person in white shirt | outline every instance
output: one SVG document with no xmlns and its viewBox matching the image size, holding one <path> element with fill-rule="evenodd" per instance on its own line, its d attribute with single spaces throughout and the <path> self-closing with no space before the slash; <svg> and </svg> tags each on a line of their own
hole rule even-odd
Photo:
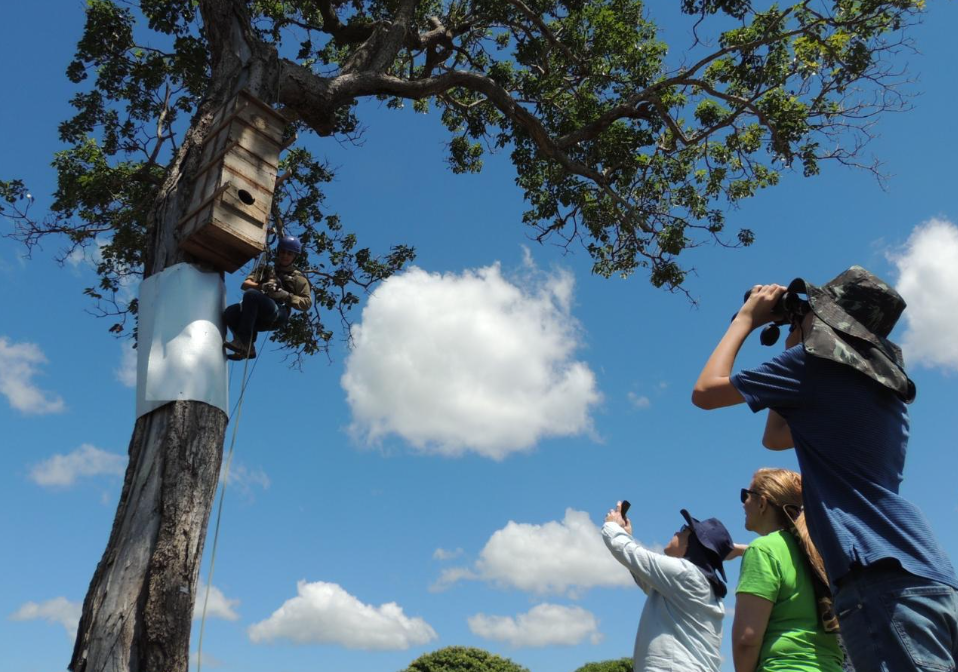
<svg viewBox="0 0 958 672">
<path fill-rule="evenodd" d="M 635 581 L 647 596 L 635 640 L 633 662 L 635 672 L 719 672 L 722 660 L 719 654 L 725 610 L 723 600 L 727 592 L 723 560 L 739 557 L 745 551 L 746 545 L 734 544 L 725 526 L 716 517 L 701 521 L 691 517 L 686 509 L 680 511 L 686 522 L 659 554 L 643 547 L 632 536 L 632 523 L 623 517 L 620 502 L 607 514 L 602 531 L 603 540 L 615 558 L 630 571 Z"/>
</svg>

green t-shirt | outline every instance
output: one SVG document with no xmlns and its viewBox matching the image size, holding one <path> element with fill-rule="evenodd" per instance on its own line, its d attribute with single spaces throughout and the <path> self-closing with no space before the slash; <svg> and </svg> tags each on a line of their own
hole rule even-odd
<svg viewBox="0 0 958 672">
<path fill-rule="evenodd" d="M 773 605 L 763 641 L 756 672 L 841 672 L 843 658 L 836 635 L 825 633 L 819 618 L 810 569 L 796 540 L 791 533 L 781 530 L 753 540 L 742 558 L 739 583 L 735 592 L 751 594 L 771 601 Z"/>
</svg>

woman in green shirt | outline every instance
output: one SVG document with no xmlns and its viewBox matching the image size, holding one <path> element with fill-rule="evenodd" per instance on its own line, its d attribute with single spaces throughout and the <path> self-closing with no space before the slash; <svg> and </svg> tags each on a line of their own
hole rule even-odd
<svg viewBox="0 0 958 672">
<path fill-rule="evenodd" d="M 803 513 L 801 475 L 785 469 L 759 469 L 754 475 L 750 486 L 741 492 L 746 519 L 745 528 L 762 535 L 750 544 L 742 559 L 732 632 L 733 658 L 736 672 L 841 672 L 843 659 L 837 636 L 837 621 L 833 614 L 822 560 L 808 536 Z"/>
</svg>

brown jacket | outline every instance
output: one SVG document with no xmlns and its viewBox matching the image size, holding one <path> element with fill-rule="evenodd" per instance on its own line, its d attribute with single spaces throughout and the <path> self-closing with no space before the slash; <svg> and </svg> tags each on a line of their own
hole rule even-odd
<svg viewBox="0 0 958 672">
<path fill-rule="evenodd" d="M 283 269 L 270 265 L 259 270 L 255 270 L 246 278 L 246 282 L 253 282 L 261 285 L 274 280 L 290 294 L 286 304 L 295 309 L 302 311 L 308 310 L 312 306 L 311 288 L 307 279 L 301 271 L 294 267 Z"/>
</svg>

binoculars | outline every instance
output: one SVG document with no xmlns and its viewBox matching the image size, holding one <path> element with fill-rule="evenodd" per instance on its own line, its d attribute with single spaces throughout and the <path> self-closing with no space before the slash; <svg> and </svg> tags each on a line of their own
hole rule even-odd
<svg viewBox="0 0 958 672">
<path fill-rule="evenodd" d="M 802 320 L 810 310 L 809 302 L 801 298 L 798 293 L 789 290 L 779 298 L 772 310 L 772 314 L 776 319 L 771 323 L 765 326 L 760 333 L 760 343 L 765 346 L 772 346 L 780 339 L 780 326 L 785 325 L 790 325 Z M 747 302 L 752 292 L 751 288 L 744 293 L 743 303 Z"/>
</svg>

